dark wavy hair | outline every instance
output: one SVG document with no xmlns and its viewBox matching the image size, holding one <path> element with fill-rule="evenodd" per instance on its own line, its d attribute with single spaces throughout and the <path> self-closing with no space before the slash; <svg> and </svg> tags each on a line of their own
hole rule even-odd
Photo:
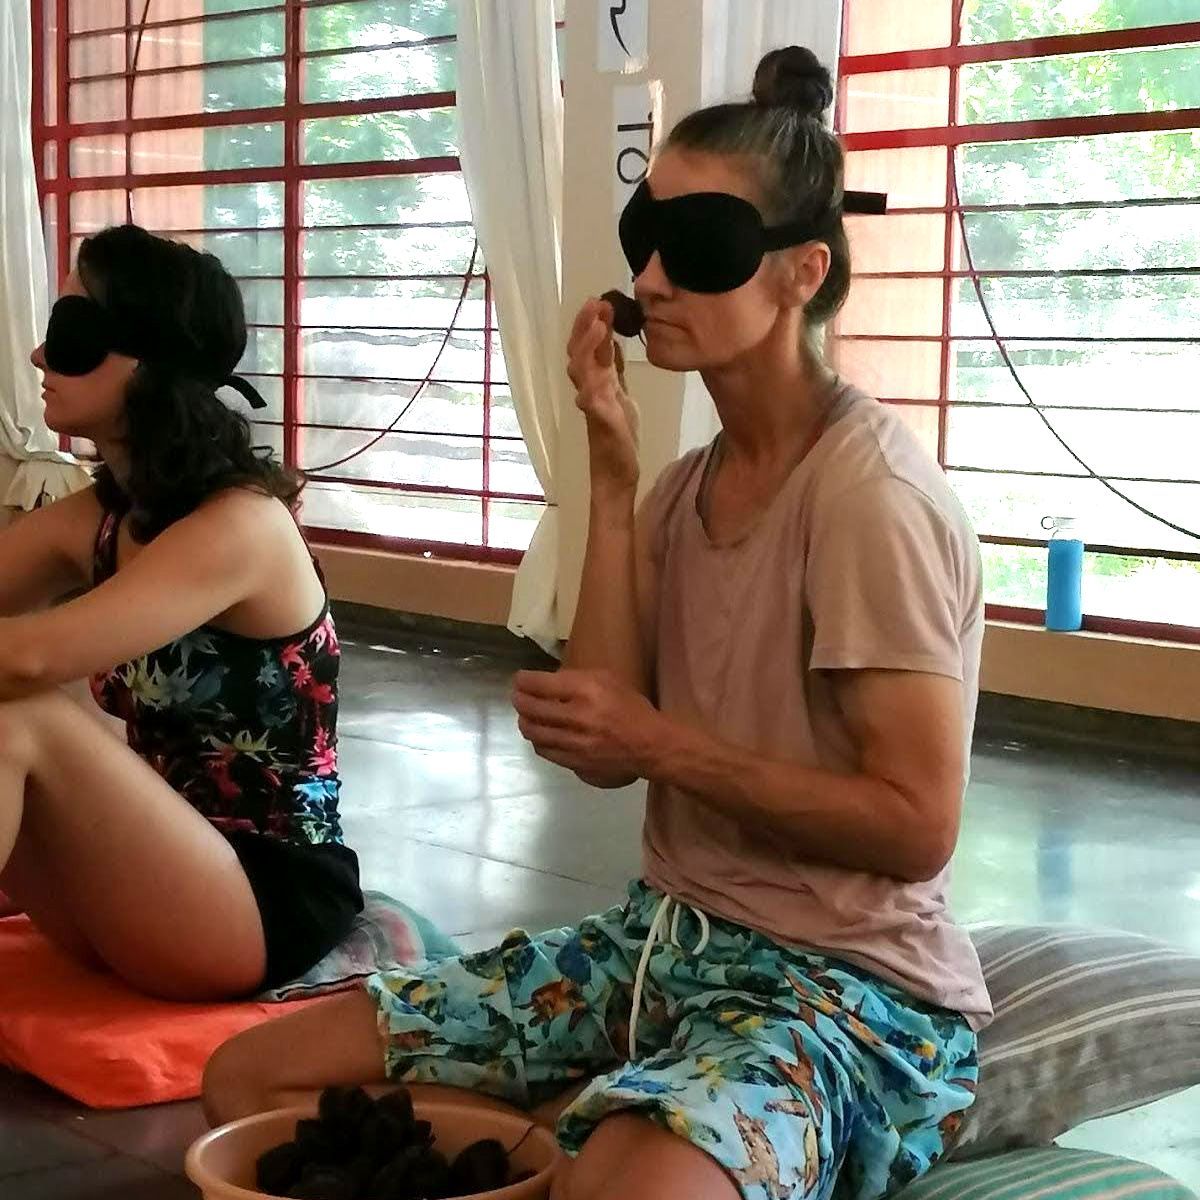
<svg viewBox="0 0 1200 1200">
<path fill-rule="evenodd" d="M 806 222 L 812 226 L 815 240 L 824 241 L 830 249 L 831 264 L 822 286 L 806 306 L 805 314 L 811 326 L 828 323 L 845 302 L 851 283 L 851 255 L 842 217 L 844 186 L 844 159 L 840 142 L 824 123 L 823 116 L 835 97 L 830 73 L 807 47 L 788 46 L 767 53 L 757 67 L 750 102 L 721 104 L 702 109 L 683 118 L 668 137 L 669 147 L 747 158 L 755 171 L 764 202 L 764 218 L 770 223 Z"/>
<path fill-rule="evenodd" d="M 86 292 L 144 349 L 126 390 L 125 441 L 129 462 L 128 477 L 119 481 L 106 463 L 95 474 L 96 493 L 105 508 L 129 514 L 131 535 L 145 544 L 220 490 L 241 486 L 278 498 L 296 512 L 304 479 L 275 460 L 270 449 L 253 446 L 250 422 L 216 395 L 244 355 L 247 339 L 243 301 L 236 283 L 217 257 L 151 234 L 135 225 L 112 227 L 82 242 L 76 266 Z"/>
</svg>

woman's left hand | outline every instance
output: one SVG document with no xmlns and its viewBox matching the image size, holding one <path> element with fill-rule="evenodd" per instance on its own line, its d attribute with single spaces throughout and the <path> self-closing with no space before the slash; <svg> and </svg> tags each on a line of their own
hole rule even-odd
<svg viewBox="0 0 1200 1200">
<path fill-rule="evenodd" d="M 521 734 L 531 743 L 539 756 L 584 776 L 646 776 L 651 754 L 658 742 L 664 718 L 644 696 L 606 671 L 562 669 L 555 673 L 522 670 L 515 677 L 513 699 Z"/>
</svg>

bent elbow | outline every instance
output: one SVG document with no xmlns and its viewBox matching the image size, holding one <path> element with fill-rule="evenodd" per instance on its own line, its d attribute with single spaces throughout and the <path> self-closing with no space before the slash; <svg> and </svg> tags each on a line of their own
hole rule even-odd
<svg viewBox="0 0 1200 1200">
<path fill-rule="evenodd" d="M 909 850 L 898 874 L 903 882 L 914 884 L 927 883 L 939 877 L 949 865 L 956 850 L 957 831 L 948 825 L 945 829 L 931 830 L 927 827 L 922 829 L 918 837 L 912 839 Z"/>
</svg>

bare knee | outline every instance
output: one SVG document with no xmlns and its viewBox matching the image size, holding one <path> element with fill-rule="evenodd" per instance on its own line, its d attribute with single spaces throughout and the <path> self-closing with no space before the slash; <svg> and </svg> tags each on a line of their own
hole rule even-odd
<svg viewBox="0 0 1200 1200">
<path fill-rule="evenodd" d="M 256 1050 L 255 1030 L 252 1029 L 227 1041 L 215 1051 L 206 1066 L 203 1079 L 203 1105 L 205 1114 L 211 1126 L 216 1127 L 275 1107 L 271 1095 L 272 1081 L 265 1072 L 271 1060 Z"/>
<path fill-rule="evenodd" d="M 695 1200 L 738 1200 L 739 1190 L 722 1167 L 702 1150 L 645 1118 L 631 1113 L 612 1116 L 600 1123 L 577 1158 L 558 1174 L 552 1200 L 599 1200 L 619 1195 L 624 1200 L 670 1200 L 683 1195 Z"/>
<path fill-rule="evenodd" d="M 30 771 L 35 767 L 40 751 L 53 731 L 61 728 L 63 720 L 68 720 L 80 710 L 59 689 L 54 688 L 17 699 L 0 702 L 0 762 Z"/>
</svg>

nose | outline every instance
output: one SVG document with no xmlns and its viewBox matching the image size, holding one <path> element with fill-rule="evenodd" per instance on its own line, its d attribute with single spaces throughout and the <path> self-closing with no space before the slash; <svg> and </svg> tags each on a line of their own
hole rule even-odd
<svg viewBox="0 0 1200 1200">
<path fill-rule="evenodd" d="M 30 360 L 33 366 L 37 369 L 44 372 L 47 370 L 44 351 L 46 345 L 43 343 L 37 346 L 32 352 L 30 356 Z"/>
<path fill-rule="evenodd" d="M 644 304 L 648 299 L 665 299 L 671 295 L 673 287 L 663 268 L 660 253 L 656 250 L 641 273 L 634 281 L 634 293 L 636 299 Z"/>
</svg>

